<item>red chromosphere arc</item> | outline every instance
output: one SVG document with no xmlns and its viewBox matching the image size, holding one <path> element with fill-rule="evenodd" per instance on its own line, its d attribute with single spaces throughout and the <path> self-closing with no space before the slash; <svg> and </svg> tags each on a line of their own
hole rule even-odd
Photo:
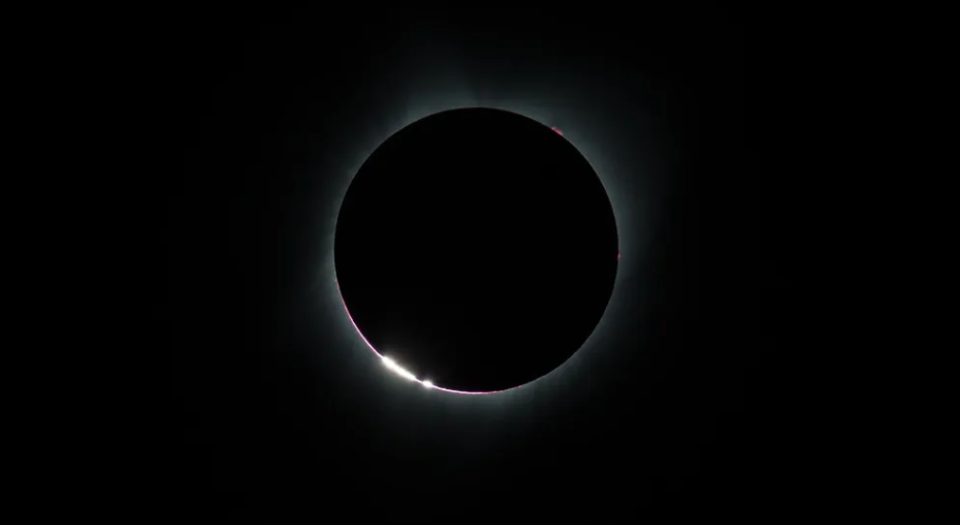
<svg viewBox="0 0 960 525">
<path fill-rule="evenodd" d="M 556 127 L 554 127 L 550 128 L 558 134 L 562 136 L 563 134 L 561 130 Z"/>
<path fill-rule="evenodd" d="M 456 394 L 467 395 L 484 395 L 497 393 L 521 387 L 522 385 L 505 390 L 485 391 L 469 392 L 471 391 L 462 391 L 444 388 L 430 383 L 425 384 L 425 381 L 414 377 L 410 379 L 428 388 Z M 341 292 L 341 300 L 348 318 L 360 337 L 372 352 L 382 361 L 386 361 L 386 358 L 378 352 L 362 333 L 352 317 Z M 335 279 L 337 286 L 339 294 L 339 282 Z"/>
</svg>

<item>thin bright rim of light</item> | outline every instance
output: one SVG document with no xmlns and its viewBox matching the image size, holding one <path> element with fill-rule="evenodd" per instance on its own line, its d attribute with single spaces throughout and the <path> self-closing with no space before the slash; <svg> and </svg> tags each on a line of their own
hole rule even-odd
<svg viewBox="0 0 960 525">
<path fill-rule="evenodd" d="M 398 375 L 406 379 L 420 384 L 426 388 L 454 394 L 467 395 L 486 395 L 500 393 L 519 388 L 524 385 L 519 385 L 508 389 L 488 391 L 463 391 L 441 387 L 436 385 L 431 381 L 418 378 L 415 375 L 404 369 L 391 358 L 378 352 L 362 333 L 350 313 L 339 287 L 339 282 L 335 279 L 337 285 L 337 289 L 347 316 L 357 333 L 366 345 L 381 361 L 386 367 Z"/>
<path fill-rule="evenodd" d="M 543 123 L 554 119 L 538 110 L 534 111 L 529 107 L 519 107 L 515 104 L 492 103 L 479 104 L 473 99 L 466 103 L 462 101 L 443 104 L 439 107 L 413 111 L 412 117 L 408 114 L 401 124 L 393 126 L 377 144 L 381 144 L 395 133 L 409 125 L 431 115 L 450 110 L 480 107 L 485 107 L 513 113 Z M 609 180 L 600 174 L 604 172 L 602 162 L 598 165 L 599 160 L 593 156 L 587 154 L 589 149 L 585 150 L 585 145 L 582 144 L 577 148 L 598 175 L 613 208 L 619 238 L 620 227 L 621 221 L 617 219 L 618 215 L 617 210 L 630 209 L 616 206 L 615 193 L 607 191 Z M 502 390 L 484 391 L 462 391 L 438 386 L 429 381 L 412 379 L 427 388 L 455 394 L 476 396 L 501 393 L 515 390 L 532 384 L 546 376 L 542 377 L 529 382 Z M 368 348 L 382 361 L 383 357 L 365 337 L 350 314 L 339 288 L 339 284 L 335 278 L 338 293 L 348 318 L 356 331 Z M 569 141 L 563 130 L 556 126 L 550 126 L 551 130 Z M 372 148 L 362 157 L 366 159 L 377 148 Z M 621 256 L 618 245 L 617 259 Z M 618 281 L 622 278 L 618 269 Z M 589 339 L 584 342 L 584 347 L 589 343 Z M 362 166 L 362 158 L 357 165 Z M 595 337 L 592 332 L 590 338 Z"/>
</svg>

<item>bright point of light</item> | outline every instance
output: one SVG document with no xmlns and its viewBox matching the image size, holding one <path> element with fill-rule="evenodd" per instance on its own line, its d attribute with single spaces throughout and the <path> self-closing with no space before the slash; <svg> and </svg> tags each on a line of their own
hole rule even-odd
<svg viewBox="0 0 960 525">
<path fill-rule="evenodd" d="M 433 383 L 432 382 L 428 380 L 424 380 L 423 382 L 422 380 L 422 385 L 427 388 L 431 388 L 433 387 Z"/>
<path fill-rule="evenodd" d="M 417 381 L 416 377 L 411 373 L 401 367 L 392 359 L 388 357 L 383 357 L 382 359 L 385 365 L 390 369 L 399 375 L 409 380 Z"/>
</svg>

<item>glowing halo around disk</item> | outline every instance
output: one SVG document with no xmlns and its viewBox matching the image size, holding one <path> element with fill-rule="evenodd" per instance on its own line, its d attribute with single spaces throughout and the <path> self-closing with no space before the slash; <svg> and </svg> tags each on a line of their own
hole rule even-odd
<svg viewBox="0 0 960 525">
<path fill-rule="evenodd" d="M 675 159 L 662 144 L 662 121 L 651 111 L 634 112 L 627 121 L 618 107 L 609 103 L 609 86 L 624 84 L 618 69 L 595 68 L 595 62 L 576 64 L 559 71 L 534 70 L 523 78 L 511 82 L 485 83 L 469 78 L 464 71 L 448 66 L 462 59 L 442 36 L 421 46 L 401 50 L 375 80 L 379 84 L 391 86 L 388 98 L 374 90 L 359 97 L 365 107 L 381 108 L 347 136 L 337 170 L 344 174 L 332 200 L 319 208 L 329 211 L 323 250 L 329 255 L 314 285 L 319 287 L 331 277 L 336 282 L 333 244 L 340 204 L 359 168 L 383 142 L 408 125 L 434 114 L 455 109 L 483 107 L 513 112 L 537 120 L 575 145 L 595 170 L 612 204 L 620 239 L 619 254 L 636 262 L 617 268 L 616 283 L 606 311 L 593 332 L 573 357 L 550 373 L 528 383 L 497 391 L 458 391 L 418 380 L 425 388 L 480 398 L 496 393 L 532 392 L 548 384 L 571 386 L 596 364 L 592 356 L 620 333 L 618 328 L 634 322 L 634 314 L 627 308 L 632 294 L 625 293 L 624 283 L 633 288 L 652 285 L 644 271 L 652 266 L 646 256 L 651 246 L 651 228 L 661 217 L 662 207 L 659 197 L 672 187 L 672 179 L 662 177 Z M 362 333 L 349 312 L 338 284 L 330 289 L 330 307 L 338 298 L 355 332 L 381 363 L 383 358 Z M 641 81 L 629 91 L 651 99 L 651 108 L 661 97 Z M 369 105 L 382 100 L 388 101 L 383 106 Z M 578 74 L 585 69 L 593 74 Z"/>
</svg>

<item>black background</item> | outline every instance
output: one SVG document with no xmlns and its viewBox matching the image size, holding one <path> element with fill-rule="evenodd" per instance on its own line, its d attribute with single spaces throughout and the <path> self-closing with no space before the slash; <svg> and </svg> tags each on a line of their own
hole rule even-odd
<svg viewBox="0 0 960 525">
<path fill-rule="evenodd" d="M 234 13 L 208 17 L 172 17 L 142 59 L 153 67 L 150 105 L 166 172 L 157 189 L 167 200 L 167 298 L 157 308 L 172 359 L 172 459 L 164 475 L 164 504 L 214 522 L 280 522 L 300 518 L 346 521 L 377 516 L 400 522 L 462 522 L 556 518 L 622 522 L 645 516 L 648 507 L 693 513 L 763 505 L 757 491 L 772 484 L 759 467 L 771 461 L 764 413 L 754 408 L 765 395 L 755 378 L 765 355 L 784 353 L 790 340 L 786 296 L 793 281 L 782 262 L 787 249 L 788 184 L 751 166 L 746 129 L 746 42 L 740 14 L 711 7 L 638 7 L 618 13 L 581 8 L 485 9 L 459 14 L 301 12 L 288 14 Z M 624 256 L 620 262 L 618 315 L 606 326 L 593 352 L 531 390 L 494 399 L 436 395 L 387 374 L 351 332 L 336 295 L 328 247 L 337 201 L 364 151 L 384 140 L 387 116 L 436 95 L 430 80 L 456 77 L 469 89 L 516 93 L 517 105 L 563 100 L 571 121 L 554 124 L 592 137 L 619 155 L 605 159 L 621 175 L 607 190 L 621 195 L 618 225 Z M 646 202 L 654 212 L 624 213 L 623 202 Z"/>
</svg>

